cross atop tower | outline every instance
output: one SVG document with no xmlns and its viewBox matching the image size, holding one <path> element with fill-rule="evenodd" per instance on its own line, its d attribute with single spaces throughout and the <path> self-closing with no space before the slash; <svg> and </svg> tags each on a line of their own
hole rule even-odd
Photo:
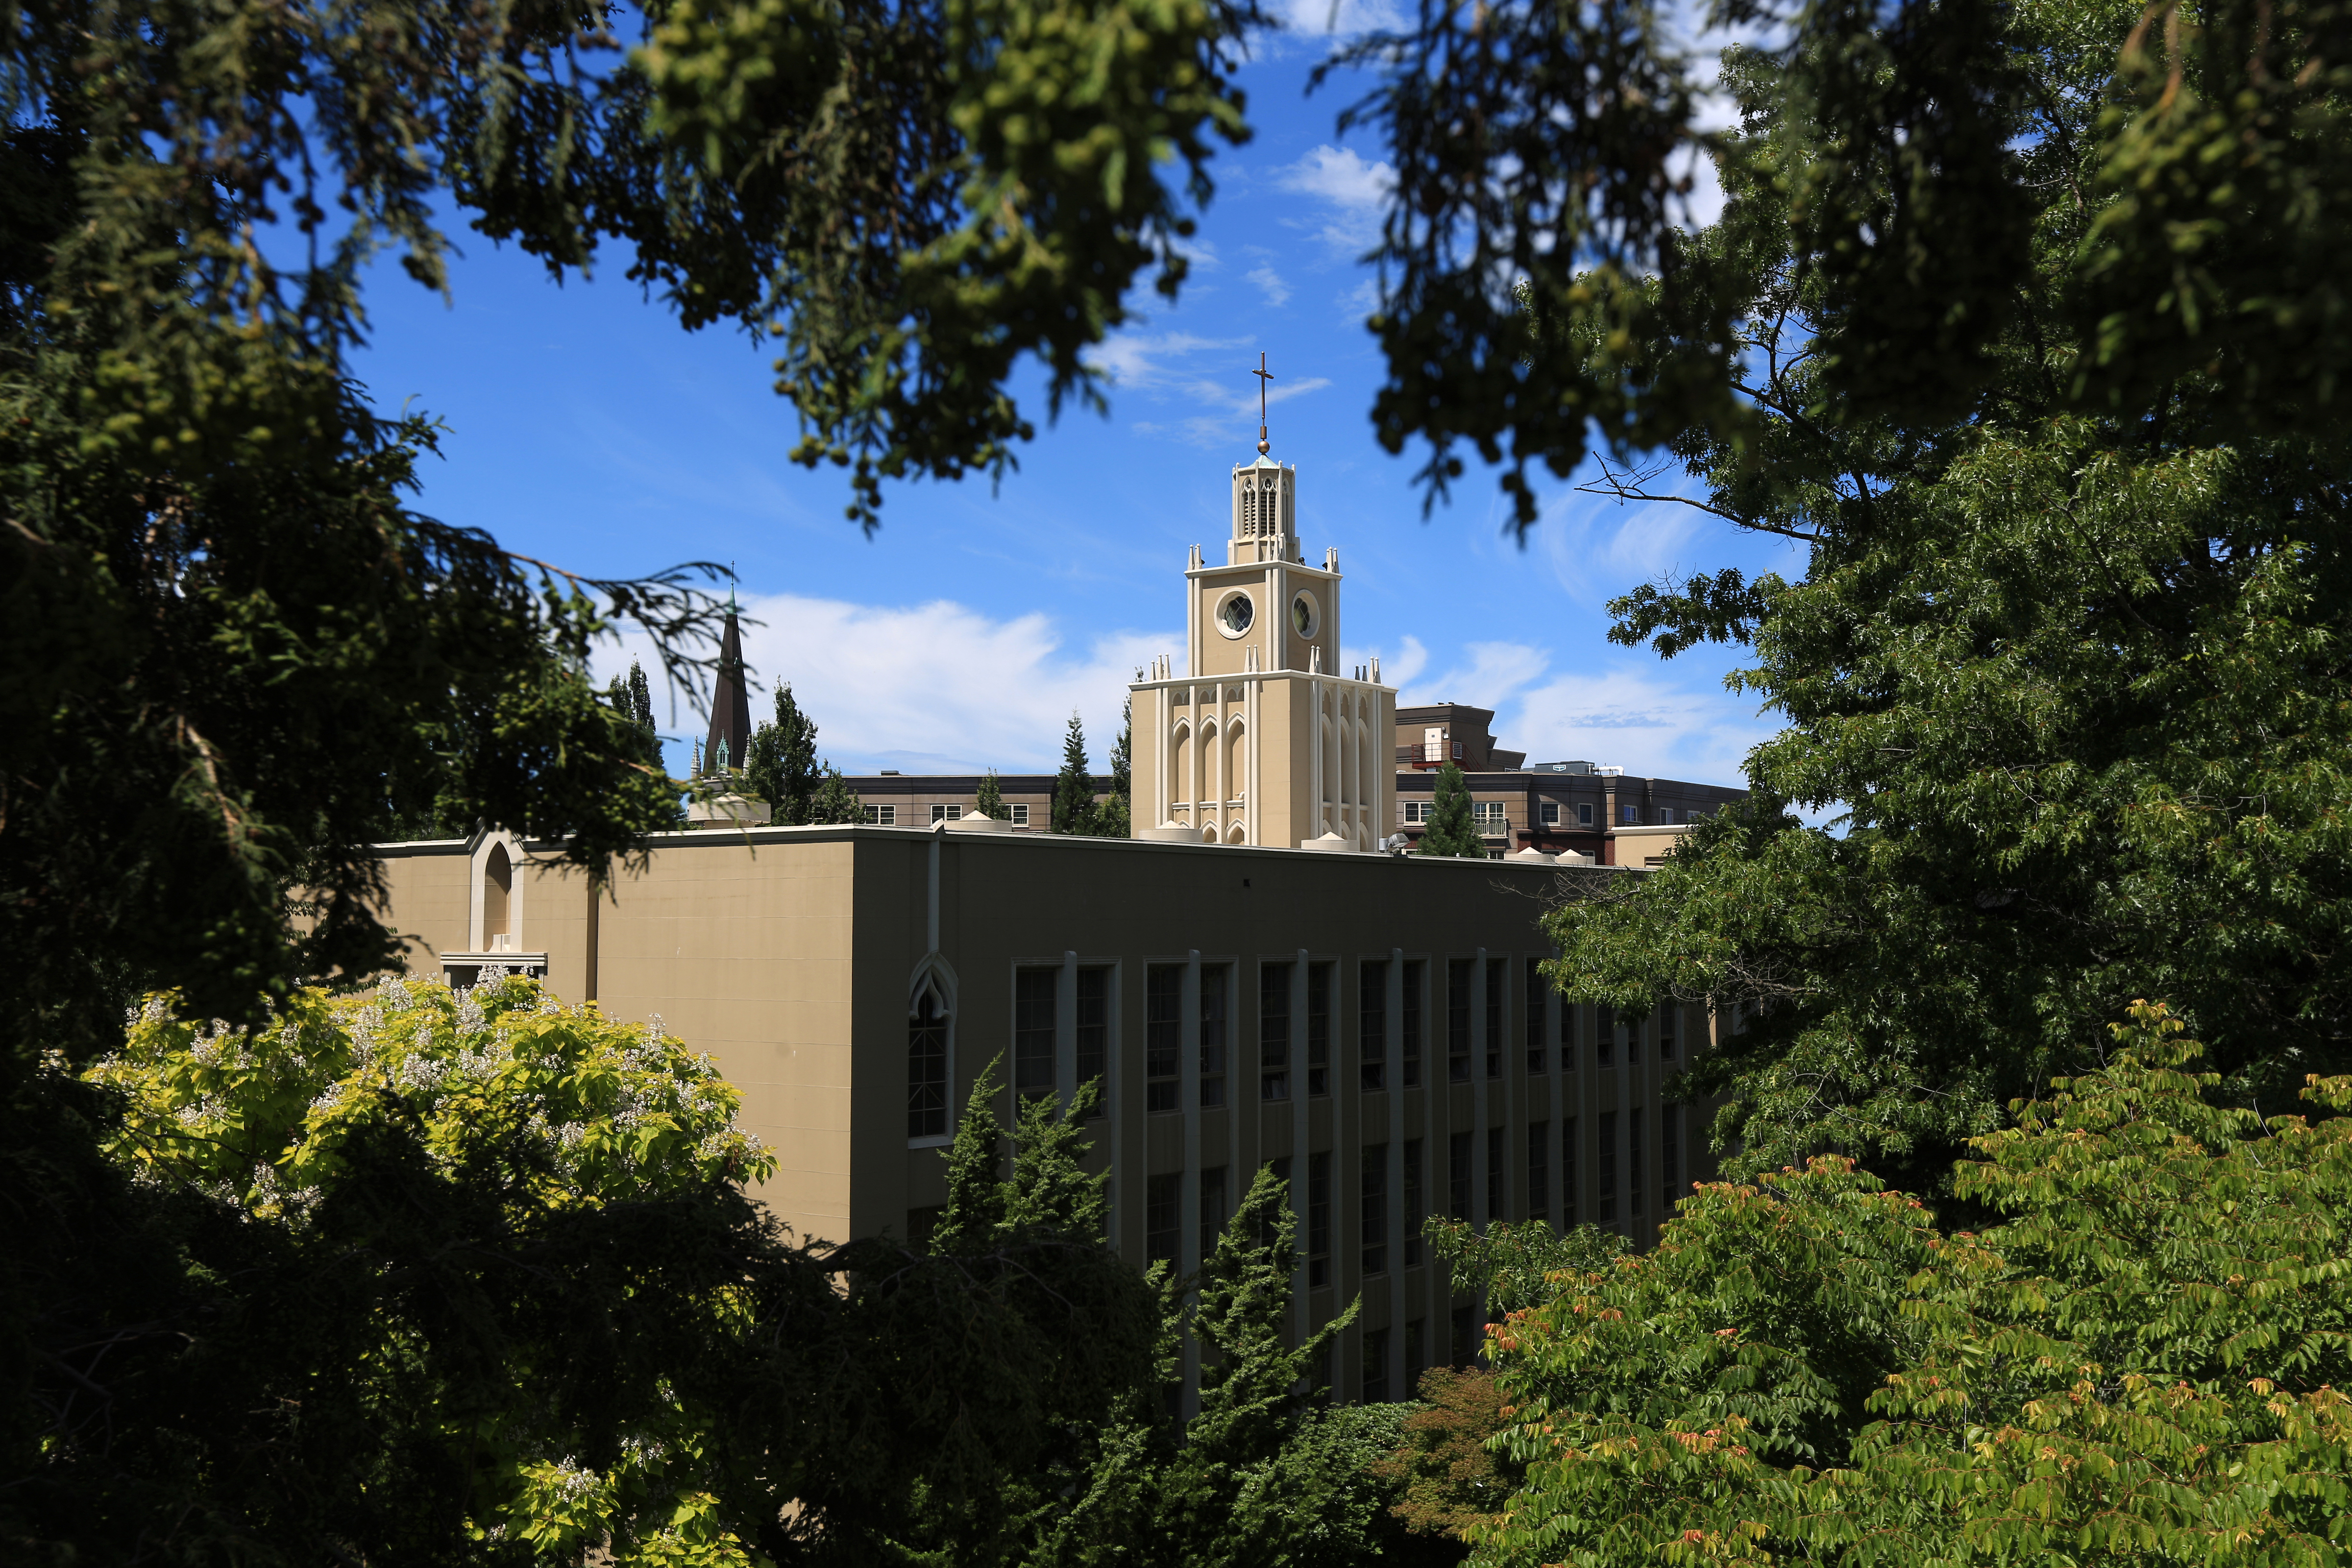
<svg viewBox="0 0 2352 1568">
<path fill-rule="evenodd" d="M 1269 452 L 1266 423 L 1266 395 L 1268 385 L 1273 378 L 1265 368 L 1265 354 L 1262 350 L 1260 367 L 1251 372 L 1261 380 L 1261 421 L 1260 434 L 1256 449 L 1263 455 Z"/>
</svg>

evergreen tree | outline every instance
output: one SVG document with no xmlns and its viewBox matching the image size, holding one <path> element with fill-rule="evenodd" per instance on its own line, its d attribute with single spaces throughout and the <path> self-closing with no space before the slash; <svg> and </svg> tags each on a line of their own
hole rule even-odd
<svg viewBox="0 0 2352 1568">
<path fill-rule="evenodd" d="M 1449 760 L 1437 772 L 1429 820 L 1423 835 L 1416 847 L 1420 855 L 1466 858 L 1487 858 L 1487 852 L 1474 816 L 1472 799 L 1462 770 Z"/>
<path fill-rule="evenodd" d="M 760 725 L 748 743 L 746 774 L 752 788 L 771 807 L 772 821 L 782 826 L 809 823 L 817 775 L 816 751 L 817 727 L 797 705 L 789 683 L 781 683 L 775 690 L 775 719 Z"/>
<path fill-rule="evenodd" d="M 1122 727 L 1110 756 L 1111 770 L 1108 797 L 1100 806 L 1101 837 L 1132 838 L 1131 779 L 1132 707 L 1131 697 L 1122 704 Z"/>
<path fill-rule="evenodd" d="M 863 806 L 839 770 L 827 761 L 821 765 L 821 779 L 811 799 L 805 821 L 811 825 L 856 824 L 864 821 Z"/>
<path fill-rule="evenodd" d="M 1082 720 L 1075 710 L 1066 728 L 1062 765 L 1055 781 L 1051 809 L 1051 831 L 1090 837 L 1098 831 L 1099 817 L 1094 800 L 1094 784 L 1087 761 Z"/>
<path fill-rule="evenodd" d="M 983 816 L 1001 821 L 1009 820 L 1010 812 L 1003 800 L 999 779 L 992 767 L 985 771 L 977 793 L 976 810 Z"/>
<path fill-rule="evenodd" d="M 633 659 L 627 681 L 628 704 L 626 709 L 640 727 L 650 731 L 657 728 L 647 679 L 639 662 Z"/>
</svg>

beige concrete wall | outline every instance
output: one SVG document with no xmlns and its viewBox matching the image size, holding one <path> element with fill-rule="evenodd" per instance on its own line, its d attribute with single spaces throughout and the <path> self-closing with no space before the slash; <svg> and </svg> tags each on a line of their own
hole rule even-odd
<svg viewBox="0 0 2352 1568">
<path fill-rule="evenodd" d="M 1332 1166 L 1330 1281 L 1297 1292 L 1302 1329 L 1363 1293 L 1365 1316 L 1341 1353 L 1340 1392 L 1357 1396 L 1365 1333 L 1389 1329 L 1388 1391 L 1402 1396 L 1406 1325 L 1422 1324 L 1424 1365 L 1442 1361 L 1454 1300 L 1432 1259 L 1407 1265 L 1403 1146 L 1420 1141 L 1423 1215 L 1446 1211 L 1450 1138 L 1471 1135 L 1474 1216 L 1486 1219 L 1489 1130 L 1504 1129 L 1503 1218 L 1528 1214 L 1529 1124 L 1546 1139 L 1549 1218 L 1595 1218 L 1604 1185 L 1614 1185 L 1613 1223 L 1644 1239 L 1665 1213 L 1668 1186 L 1708 1175 L 1703 1113 L 1685 1109 L 1678 1173 L 1665 1170 L 1656 1116 L 1664 1083 L 1696 1047 L 1703 1020 L 1686 1020 L 1674 1061 L 1660 1060 L 1654 1020 L 1601 1064 L 1592 1014 L 1546 998 L 1539 1060 L 1529 1062 L 1527 970 L 1549 952 L 1538 925 L 1556 873 L 1537 865 L 897 829 L 808 828 L 664 837 L 643 872 L 620 879 L 598 922 L 598 999 L 612 1017 L 662 1016 L 666 1030 L 710 1054 L 745 1096 L 744 1125 L 777 1151 L 781 1168 L 761 1195 L 796 1230 L 829 1239 L 898 1230 L 944 1197 L 940 1140 L 910 1140 L 907 1121 L 908 1004 L 918 970 L 936 961 L 953 976 L 951 1088 L 960 1114 L 983 1066 L 1002 1057 L 994 1107 L 1009 1124 L 1015 975 L 1032 966 L 1066 973 L 1101 968 L 1111 988 L 1110 1112 L 1097 1126 L 1096 1167 L 1113 1172 L 1114 1240 L 1125 1256 L 1144 1261 L 1150 1178 L 1177 1173 L 1186 1197 L 1179 1263 L 1198 1264 L 1200 1173 L 1223 1166 L 1230 1206 L 1263 1161 L 1291 1157 L 1303 1247 L 1309 1170 L 1319 1155 Z M 465 844 L 392 852 L 393 915 L 426 953 L 461 947 L 467 904 Z M 1287 1099 L 1264 1099 L 1260 1001 L 1268 965 L 1326 965 L 1332 1000 L 1323 1093 L 1310 1082 L 1304 968 L 1290 970 L 1293 1023 Z M 530 884 L 520 946 L 547 948 L 556 991 L 571 997 L 586 972 L 585 889 L 577 877 L 542 871 Z M 1171 967 L 1186 998 L 1178 1107 L 1148 1111 L 1146 995 L 1154 967 Z M 1221 969 L 1228 996 L 1222 1104 L 1202 1104 L 1199 1006 L 1208 973 Z M 1389 1267 L 1363 1271 L 1360 1184 L 1366 1146 L 1385 1150 Z M 1449 1082 L 1450 959 L 1470 959 L 1470 1080 Z M 1385 1031 L 1374 1043 L 1383 1087 L 1364 1087 L 1360 998 L 1365 963 L 1384 963 Z M 1420 1082 L 1405 1085 L 1400 962 L 1423 967 Z M 1488 963 L 1501 961 L 1499 1074 L 1486 1073 Z M 1560 1209 L 1560 1118 L 1577 1118 L 1576 1211 Z M 1607 1114 L 1619 1129 L 1616 1181 L 1601 1181 L 1599 1124 Z M 1644 1117 L 1643 1169 L 1630 1169 L 1629 1117 Z M 1073 1079 L 1067 1011 L 1057 1047 L 1064 1087 Z"/>
</svg>

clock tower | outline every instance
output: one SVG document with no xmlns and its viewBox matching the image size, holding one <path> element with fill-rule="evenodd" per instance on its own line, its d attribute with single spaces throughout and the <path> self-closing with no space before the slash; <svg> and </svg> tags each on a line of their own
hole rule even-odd
<svg viewBox="0 0 2352 1568">
<path fill-rule="evenodd" d="M 1187 560 L 1187 644 L 1181 674 L 1164 657 L 1131 687 L 1134 732 L 1133 805 L 1139 837 L 1197 842 L 1370 852 L 1393 831 L 1394 691 L 1380 683 L 1378 661 L 1349 672 L 1339 669 L 1341 577 L 1335 548 L 1317 565 L 1307 563 L 1296 528 L 1297 470 L 1266 456 L 1262 426 L 1259 457 L 1231 471 L 1231 528 L 1221 562 L 1209 563 L 1197 545 Z"/>
</svg>

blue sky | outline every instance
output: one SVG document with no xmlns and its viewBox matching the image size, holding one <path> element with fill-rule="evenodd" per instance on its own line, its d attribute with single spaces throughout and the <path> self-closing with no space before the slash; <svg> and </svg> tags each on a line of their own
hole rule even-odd
<svg viewBox="0 0 2352 1568">
<path fill-rule="evenodd" d="M 1225 537 L 1228 470 L 1255 455 L 1258 353 L 1273 369 L 1272 455 L 1298 467 L 1300 532 L 1310 559 L 1336 545 L 1345 577 L 1342 632 L 1350 663 L 1377 651 L 1404 702 L 1453 700 L 1496 708 L 1498 736 L 1534 759 L 1584 758 L 1641 773 L 1738 784 L 1743 754 L 1776 727 L 1750 698 L 1723 689 L 1739 650 L 1706 650 L 1669 662 L 1606 643 L 1604 601 L 1637 583 L 1696 568 L 1801 570 L 1784 549 L 1672 504 L 1626 507 L 1552 486 L 1542 522 L 1522 550 L 1503 530 L 1507 512 L 1489 476 L 1472 473 L 1425 523 L 1411 477 L 1421 455 L 1381 453 L 1368 419 L 1381 365 L 1365 328 L 1372 275 L 1355 259 L 1371 244 L 1386 170 L 1370 136 L 1333 134 L 1349 81 L 1306 98 L 1307 73 L 1330 45 L 1328 0 L 1297 0 L 1307 27 L 1265 41 L 1244 73 L 1255 139 L 1216 161 L 1217 198 L 1202 216 L 1192 278 L 1175 308 L 1146 295 L 1144 317 L 1101 352 L 1117 377 L 1108 418 L 1072 412 L 1025 448 L 1005 481 L 895 486 L 872 540 L 843 519 L 843 478 L 787 462 L 798 428 L 757 344 L 724 329 L 691 335 L 621 277 L 626 258 L 610 252 L 594 279 L 553 284 L 531 259 L 466 234 L 448 305 L 383 266 L 370 285 L 374 339 L 355 369 L 386 408 L 410 399 L 449 426 L 417 505 L 446 521 L 488 528 L 510 548 L 596 575 L 635 574 L 692 558 L 733 563 L 740 575 L 748 657 L 759 685 L 787 679 L 820 727 L 819 749 L 845 770 L 1049 770 L 1071 710 L 1082 713 L 1097 767 L 1114 732 L 1126 684 L 1151 653 L 1181 653 L 1185 551 Z M 699 722 L 682 702 L 661 714 L 677 768 Z"/>
</svg>

